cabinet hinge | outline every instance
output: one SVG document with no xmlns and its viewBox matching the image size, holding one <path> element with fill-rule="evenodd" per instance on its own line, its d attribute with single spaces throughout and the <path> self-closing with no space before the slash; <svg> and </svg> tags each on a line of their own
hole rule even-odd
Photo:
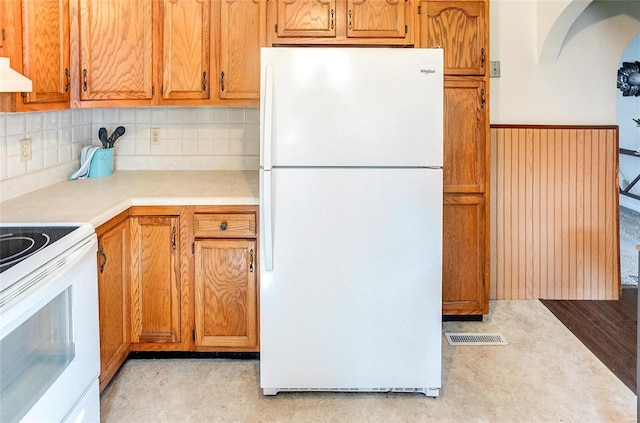
<svg viewBox="0 0 640 423">
<path fill-rule="evenodd" d="M 152 96 L 155 95 L 155 87 L 152 87 Z"/>
<path fill-rule="evenodd" d="M 195 243 L 192 243 L 191 250 L 192 250 L 192 254 L 194 254 L 195 248 Z"/>
<path fill-rule="evenodd" d="M 408 25 L 405 25 L 405 34 L 409 33 L 408 32 Z"/>
<path fill-rule="evenodd" d="M 195 338 L 196 333 L 195 329 L 193 329 L 192 334 L 192 338 L 195 342 L 196 336 Z"/>
<path fill-rule="evenodd" d="M 160 94 L 163 95 L 164 93 L 164 89 L 163 85 L 161 85 L 160 90 Z"/>
<path fill-rule="evenodd" d="M 6 29 L 2 28 L 2 40 L 5 41 L 6 39 L 5 30 Z"/>
<path fill-rule="evenodd" d="M 278 31 L 278 26 L 279 25 L 275 24 L 274 29 L 275 33 L 279 32 Z"/>
<path fill-rule="evenodd" d="M 418 14 L 421 14 L 421 5 L 419 5 L 418 8 Z"/>
</svg>

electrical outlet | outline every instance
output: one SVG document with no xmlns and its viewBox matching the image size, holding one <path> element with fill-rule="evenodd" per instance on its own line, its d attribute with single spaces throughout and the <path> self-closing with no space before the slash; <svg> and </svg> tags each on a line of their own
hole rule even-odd
<svg viewBox="0 0 640 423">
<path fill-rule="evenodd" d="M 493 78 L 499 78 L 500 76 L 500 61 L 490 61 L 489 63 L 490 77 Z"/>
<path fill-rule="evenodd" d="M 151 128 L 150 131 L 150 144 L 153 145 L 160 145 L 160 128 Z"/>
<path fill-rule="evenodd" d="M 20 141 L 20 161 L 24 162 L 32 159 L 32 142 L 30 138 L 26 138 L 21 140 Z"/>
</svg>

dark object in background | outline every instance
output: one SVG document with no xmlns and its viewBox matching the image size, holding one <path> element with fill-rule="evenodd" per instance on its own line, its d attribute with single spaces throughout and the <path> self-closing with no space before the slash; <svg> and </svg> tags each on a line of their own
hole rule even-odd
<svg viewBox="0 0 640 423">
<path fill-rule="evenodd" d="M 111 135 L 108 140 L 108 147 L 106 148 L 112 148 L 119 137 L 121 137 L 125 132 L 125 128 L 121 126 L 118 126 Z"/>
<path fill-rule="evenodd" d="M 633 62 L 623 62 L 623 66 L 618 70 L 617 81 L 617 88 L 622 92 L 623 96 L 640 96 L 640 62 L 637 61 Z"/>
<path fill-rule="evenodd" d="M 106 128 L 102 127 L 100 127 L 98 133 L 98 137 L 101 142 L 102 146 L 102 148 L 108 148 L 107 132 Z"/>
</svg>

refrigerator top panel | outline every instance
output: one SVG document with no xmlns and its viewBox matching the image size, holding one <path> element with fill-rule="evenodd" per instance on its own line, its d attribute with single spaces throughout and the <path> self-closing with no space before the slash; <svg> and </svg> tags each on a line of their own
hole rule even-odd
<svg viewBox="0 0 640 423">
<path fill-rule="evenodd" d="M 441 167 L 443 159 L 443 49 L 288 47 L 261 48 L 261 167 L 266 170 L 277 167 Z"/>
</svg>

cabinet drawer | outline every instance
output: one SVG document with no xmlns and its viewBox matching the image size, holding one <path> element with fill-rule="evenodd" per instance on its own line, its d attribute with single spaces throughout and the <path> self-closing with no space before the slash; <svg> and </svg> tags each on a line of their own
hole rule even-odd
<svg viewBox="0 0 640 423">
<path fill-rule="evenodd" d="M 251 238 L 255 238 L 256 234 L 256 223 L 255 214 L 251 213 L 241 214 L 219 214 L 196 214 L 194 217 L 194 236 L 197 238 L 236 238 L 240 237 Z"/>
</svg>

